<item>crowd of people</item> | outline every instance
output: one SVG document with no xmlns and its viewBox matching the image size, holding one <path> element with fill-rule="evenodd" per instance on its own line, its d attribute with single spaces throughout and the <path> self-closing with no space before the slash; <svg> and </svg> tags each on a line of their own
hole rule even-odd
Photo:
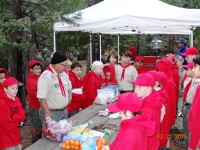
<svg viewBox="0 0 200 150">
<path fill-rule="evenodd" d="M 106 65 L 99 61 L 94 61 L 90 71 L 81 79 L 82 67 L 79 62 L 72 62 L 70 70 L 66 67 L 69 65 L 69 60 L 66 55 L 60 52 L 55 52 L 51 59 L 51 63 L 42 73 L 42 64 L 37 60 L 31 60 L 28 65 L 29 72 L 26 85 L 31 123 L 32 144 L 42 137 L 42 129 L 45 128 L 45 120 L 50 119 L 57 121 L 70 117 L 93 104 L 97 96 L 97 90 L 103 86 L 112 85 L 118 85 L 120 94 L 116 103 L 110 104 L 107 107 L 110 112 L 120 112 L 121 121 L 120 128 L 115 140 L 111 144 L 104 147 L 103 150 L 131 150 L 135 149 L 140 150 L 166 150 L 170 149 L 170 139 L 174 136 L 176 145 L 182 146 L 186 149 L 193 150 L 200 146 L 200 120 L 198 116 L 200 112 L 198 106 L 200 103 L 200 59 L 198 50 L 194 47 L 186 48 L 186 39 L 179 39 L 178 44 L 179 49 L 177 55 L 170 53 L 163 58 L 156 61 L 156 70 L 148 70 L 143 67 L 145 60 L 144 56 L 136 56 L 136 50 L 133 43 L 129 50 L 122 52 L 120 62 L 118 62 L 118 55 L 114 52 L 108 55 Z M 17 96 L 18 88 L 18 81 L 14 77 L 10 77 L 6 69 L 0 67 L 0 149 L 7 150 L 23 149 L 20 143 L 20 128 L 25 118 L 25 112 Z M 133 64 L 131 60 L 135 60 Z"/>
</svg>

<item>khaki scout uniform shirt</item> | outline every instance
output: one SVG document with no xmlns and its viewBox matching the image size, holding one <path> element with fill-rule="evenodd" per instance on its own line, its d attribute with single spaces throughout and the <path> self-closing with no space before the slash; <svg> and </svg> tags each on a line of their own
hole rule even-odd
<svg viewBox="0 0 200 150">
<path fill-rule="evenodd" d="M 196 78 L 193 78 L 192 81 L 192 83 L 189 89 L 186 100 L 187 103 L 192 104 L 196 90 L 196 89 L 200 82 L 200 79 Z"/>
<path fill-rule="evenodd" d="M 62 95 L 57 75 L 58 75 L 56 71 L 50 66 L 51 70 L 52 68 L 53 73 L 48 70 L 45 70 L 41 75 L 38 80 L 38 87 L 37 94 L 37 98 L 43 100 L 47 100 L 47 104 L 50 110 L 51 109 L 60 109 L 65 108 L 68 104 L 68 92 L 71 92 L 72 86 L 68 76 L 65 72 L 59 74 L 59 76 L 62 82 L 66 93 L 66 97 Z"/>
<path fill-rule="evenodd" d="M 120 65 L 116 65 L 118 66 L 115 66 L 115 74 L 116 80 L 117 80 L 119 85 L 119 89 L 122 91 L 128 91 L 133 90 L 133 83 L 131 81 L 136 79 L 138 75 L 137 70 L 134 68 L 136 67 L 130 66 L 125 69 L 125 72 L 124 79 L 121 80 L 121 77 L 123 69 Z"/>
</svg>

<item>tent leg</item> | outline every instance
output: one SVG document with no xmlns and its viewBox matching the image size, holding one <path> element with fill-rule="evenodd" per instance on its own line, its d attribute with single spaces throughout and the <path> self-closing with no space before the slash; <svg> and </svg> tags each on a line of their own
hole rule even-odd
<svg viewBox="0 0 200 150">
<path fill-rule="evenodd" d="M 92 64 L 92 34 L 90 34 L 90 67 Z"/>
<path fill-rule="evenodd" d="M 120 57 L 119 52 L 119 38 L 120 38 L 118 33 L 118 64 L 119 62 L 119 55 Z"/>
<path fill-rule="evenodd" d="M 193 30 L 192 33 L 189 35 L 190 39 L 190 47 L 193 47 Z"/>
<path fill-rule="evenodd" d="M 98 61 L 101 61 L 102 48 L 101 42 L 102 44 L 101 39 L 102 41 L 101 36 L 101 34 L 99 34 L 99 42 L 100 48 L 99 46 L 100 50 L 100 60 Z"/>
<path fill-rule="evenodd" d="M 53 42 L 54 50 L 54 54 L 56 51 L 56 34 L 54 30 L 53 33 Z"/>
</svg>

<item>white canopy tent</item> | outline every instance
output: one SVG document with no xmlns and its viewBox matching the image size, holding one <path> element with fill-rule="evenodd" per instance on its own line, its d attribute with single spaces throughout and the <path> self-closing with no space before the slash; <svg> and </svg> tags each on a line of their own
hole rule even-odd
<svg viewBox="0 0 200 150">
<path fill-rule="evenodd" d="M 200 9 L 188 9 L 177 7 L 170 5 L 158 0 L 105 0 L 97 4 L 82 10 L 81 10 L 66 16 L 71 17 L 79 13 L 83 14 L 82 15 L 82 19 L 76 21 L 77 25 L 73 25 L 62 22 L 54 23 L 54 50 L 56 49 L 55 42 L 55 32 L 66 31 L 79 31 L 92 33 L 111 34 L 117 34 L 115 35 L 124 34 L 181 34 L 190 35 L 191 41 L 190 45 L 192 46 L 193 36 L 193 31 L 196 27 L 200 25 Z"/>
</svg>

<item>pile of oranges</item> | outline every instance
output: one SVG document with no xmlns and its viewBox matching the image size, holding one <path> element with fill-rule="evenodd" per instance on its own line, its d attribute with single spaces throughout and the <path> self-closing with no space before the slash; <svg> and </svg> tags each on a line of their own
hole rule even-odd
<svg viewBox="0 0 200 150">
<path fill-rule="evenodd" d="M 62 149 L 69 150 L 82 150 L 82 143 L 80 141 L 74 140 L 68 140 L 64 141 L 61 145 Z"/>
<path fill-rule="evenodd" d="M 96 146 L 98 150 L 102 150 L 105 145 L 106 147 L 106 140 L 102 138 L 97 138 L 96 141 Z"/>
</svg>

